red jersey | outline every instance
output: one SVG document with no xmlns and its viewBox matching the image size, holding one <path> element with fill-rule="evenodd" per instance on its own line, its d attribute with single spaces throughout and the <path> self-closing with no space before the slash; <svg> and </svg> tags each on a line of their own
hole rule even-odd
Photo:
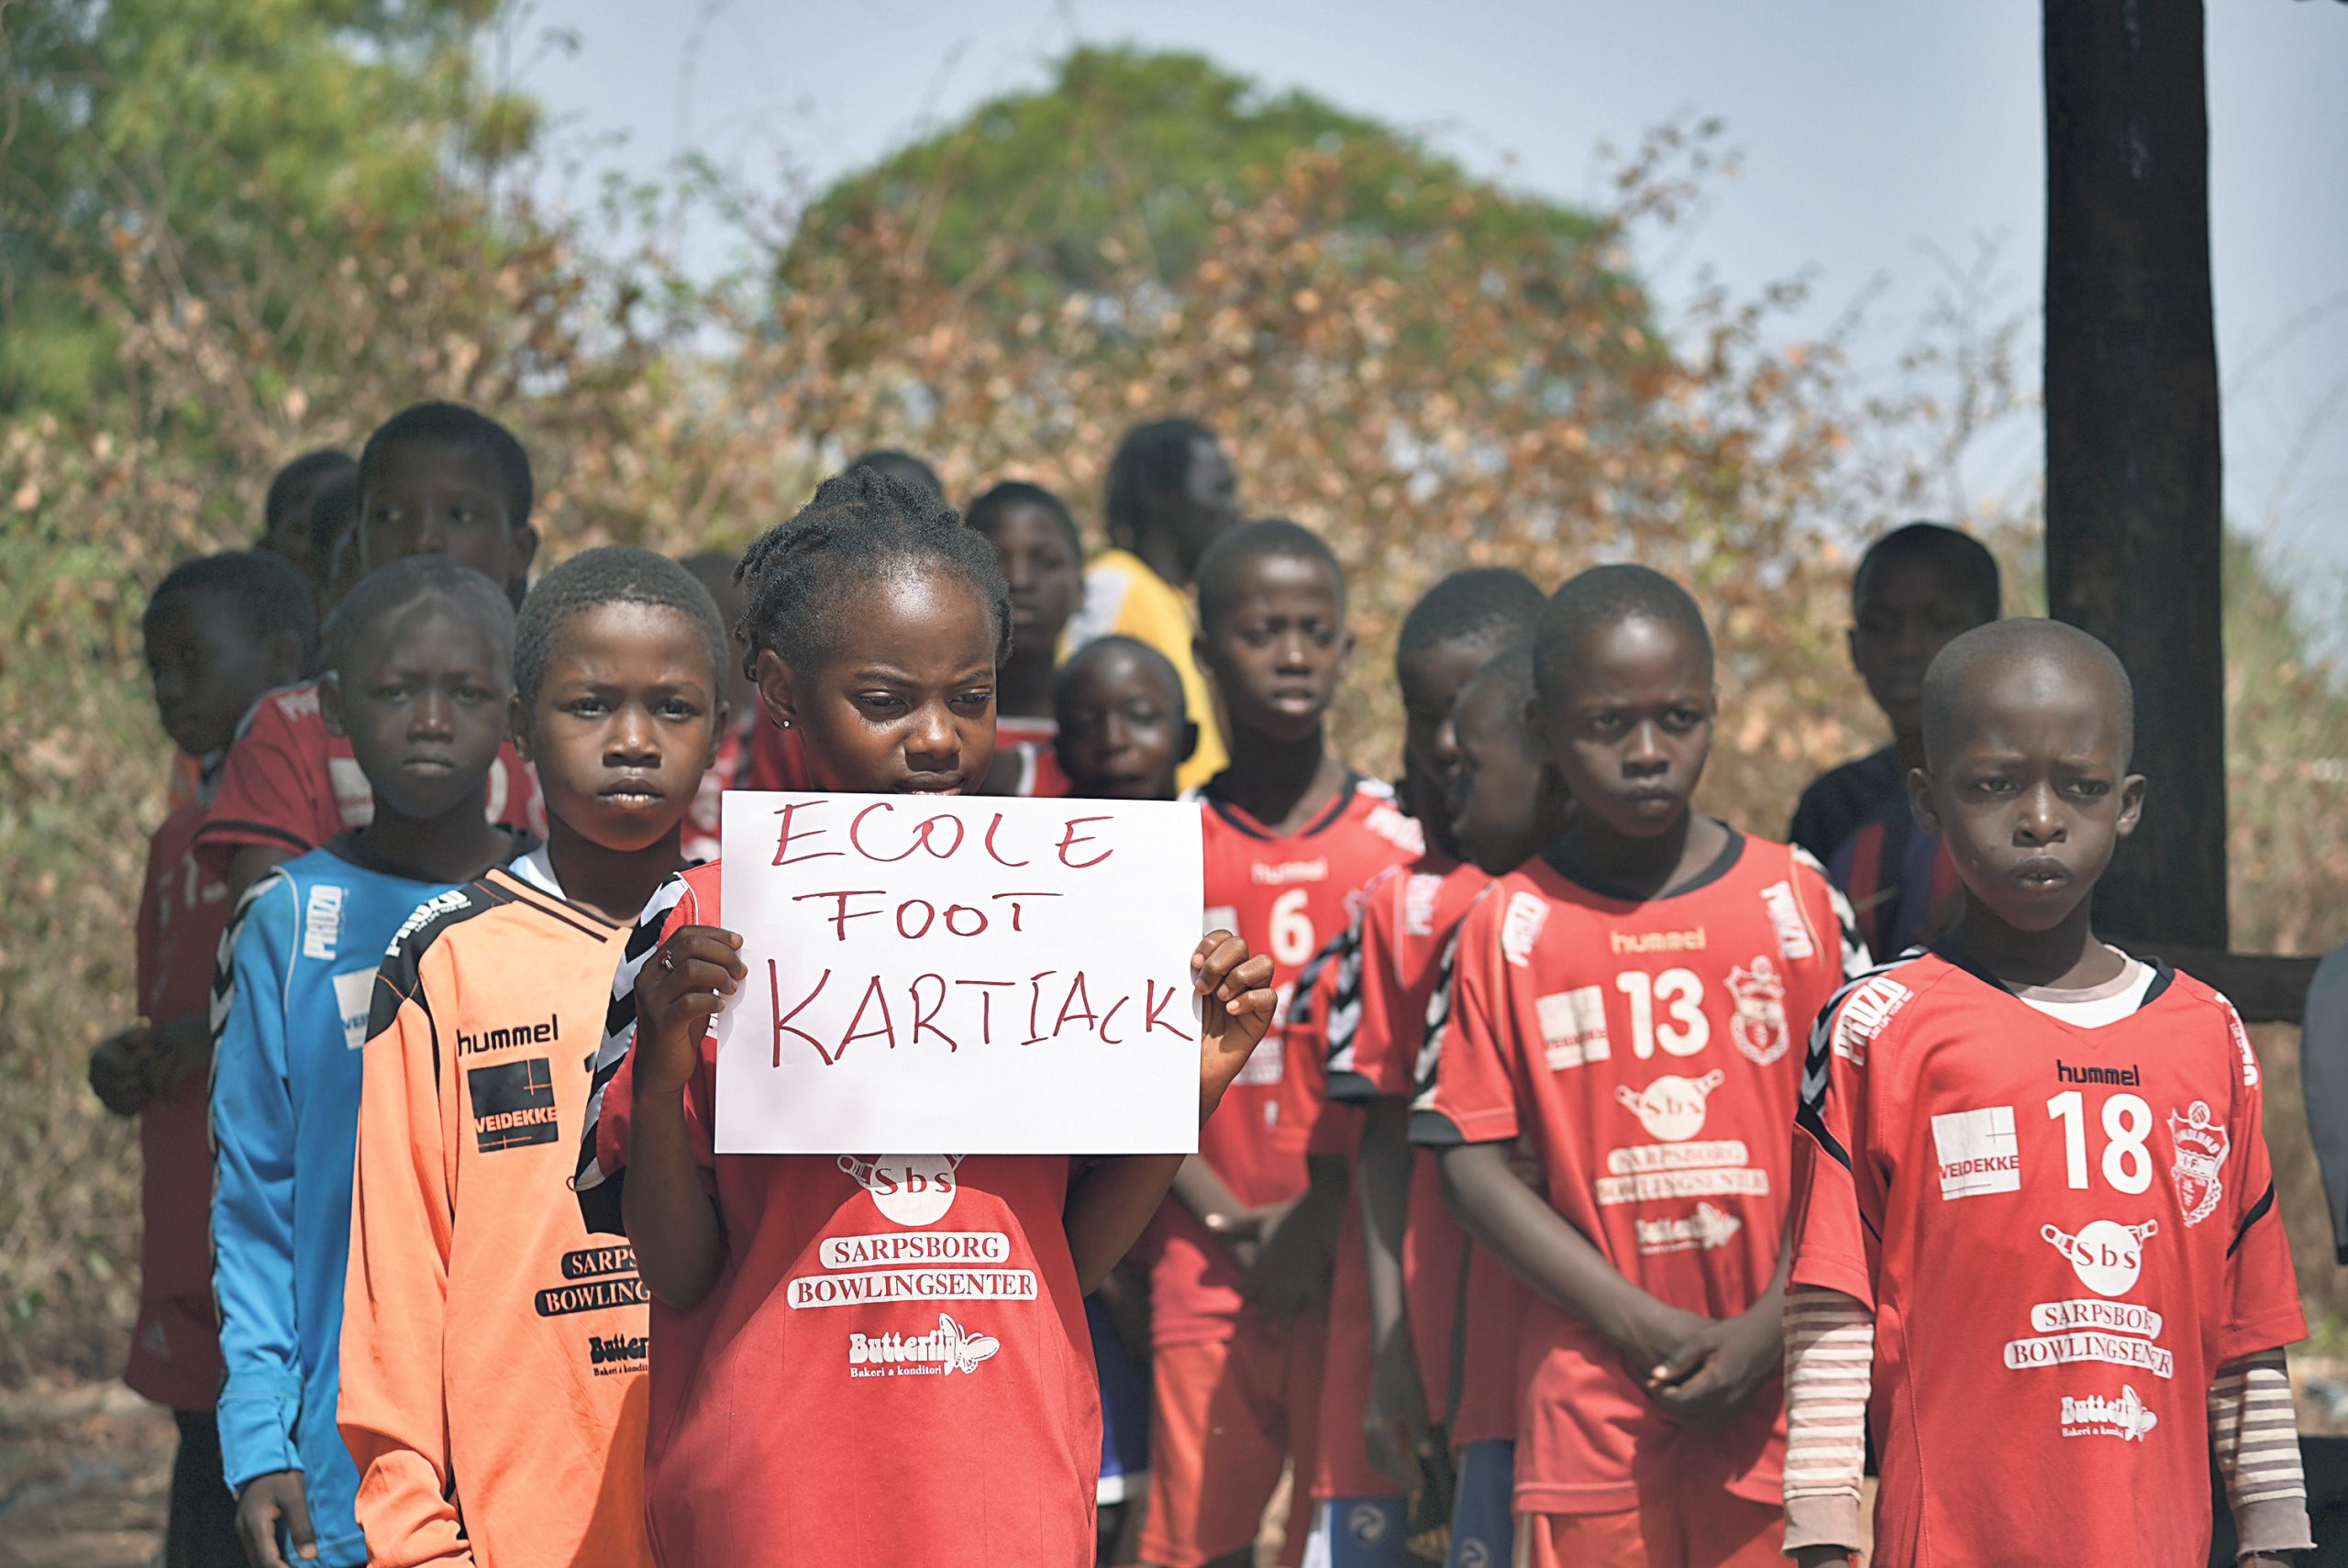
<svg viewBox="0 0 2348 1568">
<path fill-rule="evenodd" d="M 1779 1261 L 1800 1061 L 1793 1020 L 1812 1017 L 1841 984 L 1854 944 L 1846 907 L 1806 853 L 1733 834 L 1713 864 L 1672 894 L 1638 902 L 1577 885 L 1539 858 L 1500 880 L 1462 922 L 1449 1015 L 1432 1106 L 1413 1121 L 1423 1143 L 1530 1141 L 1548 1200 L 1624 1277 L 1664 1302 L 1718 1319 L 1742 1312 L 1767 1289 Z M 1522 1333 L 1515 1507 L 1523 1513 L 1613 1513 L 1640 1506 L 1639 1476 L 1665 1468 L 1759 1503 L 1778 1501 L 1784 1435 L 1782 1397 L 1772 1387 L 1722 1433 L 1700 1432 L 1667 1421 L 1609 1344 L 1583 1321 L 1534 1298 Z"/>
<path fill-rule="evenodd" d="M 1330 1096 L 1342 1103 L 1415 1096 L 1428 1039 L 1428 1011 L 1449 977 L 1448 957 L 1458 923 L 1492 880 L 1479 869 L 1432 852 L 1400 878 L 1374 891 L 1365 910 L 1359 1023 L 1348 1050 L 1332 1053 Z M 1438 1167 L 1431 1153 L 1415 1155 L 1401 1260 L 1407 1318 L 1427 1408 L 1437 1421 L 1448 1420 L 1454 1441 L 1474 1441 L 1459 1432 L 1450 1380 L 1461 1350 L 1455 1336 L 1498 1333 L 1507 1348 L 1498 1402 L 1506 1408 L 1506 1430 L 1482 1436 L 1513 1437 L 1513 1350 L 1521 1287 L 1505 1270 L 1494 1269 L 1485 1290 L 1463 1292 L 1463 1272 L 1468 1265 L 1468 1242 L 1442 1198 Z M 1463 1296 L 1469 1309 L 1467 1323 L 1458 1322 Z"/>
<path fill-rule="evenodd" d="M 684 821 L 681 849 L 689 861 L 715 860 L 721 852 L 722 794 L 740 787 L 755 715 L 747 715 L 738 723 L 731 724 L 722 734 L 712 766 L 706 770 Z"/>
<path fill-rule="evenodd" d="M 1949 955 L 1922 955 L 1847 987 L 1812 1035 L 1795 1145 L 1792 1280 L 1844 1293 L 1872 1309 L 1877 1323 L 1869 1419 L 1883 1466 L 1875 1534 L 1877 1561 L 1888 1565 L 2114 1562 L 2180 1567 L 2203 1562 L 2211 1529 L 2207 1392 L 2223 1363 L 2302 1339 L 2306 1331 L 2269 1170 L 2256 1058 L 2232 1006 L 2209 987 L 2158 965 L 2135 1011 L 2093 1029 L 2048 1016 Z"/>
<path fill-rule="evenodd" d="M 816 1562 L 856 1568 L 954 1562 L 978 1568 L 1091 1568 L 1102 1435 L 1091 1343 L 1062 1220 L 1072 1162 L 1066 1156 L 718 1156 L 714 1154 L 715 1048 L 705 1037 L 700 1066 L 683 1095 L 687 1121 L 726 1238 L 721 1274 L 707 1300 L 689 1314 L 651 1303 L 651 1404 L 646 1483 L 655 1554 L 663 1564 L 784 1568 Z M 658 893 L 628 944 L 615 986 L 611 1037 L 598 1055 L 578 1187 L 592 1226 L 615 1229 L 628 1140 L 634 976 L 669 932 L 686 924 L 721 924 L 719 865 L 690 869 Z"/>
<path fill-rule="evenodd" d="M 1419 826 L 1398 808 L 1385 786 L 1355 776 L 1314 821 L 1292 835 L 1279 836 L 1217 795 L 1212 783 L 1195 797 L 1202 802 L 1204 929 L 1230 928 L 1246 942 L 1251 953 L 1270 955 L 1280 1005 L 1265 1037 L 1200 1133 L 1200 1154 L 1242 1205 L 1251 1208 L 1293 1200 L 1308 1184 L 1302 1154 L 1276 1146 L 1290 997 L 1302 967 L 1350 919 L 1349 901 L 1375 874 L 1423 851 Z M 1226 1252 L 1180 1203 L 1169 1198 L 1144 1240 L 1152 1265 L 1152 1338 L 1161 1345 L 1228 1339 L 1241 1308 L 1239 1272 Z"/>
<path fill-rule="evenodd" d="M 212 1165 L 205 1075 L 193 1072 L 183 1081 L 174 1099 L 150 1103 L 140 1114 L 142 1242 L 138 1308 L 124 1379 L 134 1390 L 176 1410 L 209 1410 L 215 1404 L 223 1375 L 212 1279 L 210 1218 Z M 193 798 L 172 811 L 152 837 L 137 924 L 137 990 L 139 1013 L 154 1023 L 207 1011 L 217 950 L 230 911 L 224 884 L 197 867 L 191 845 L 205 807 Z"/>
<path fill-rule="evenodd" d="M 373 793 L 345 737 L 330 734 L 320 712 L 316 680 L 280 688 L 263 696 L 246 717 L 222 764 L 211 807 L 195 834 L 195 852 L 210 875 L 223 876 L 236 849 L 249 844 L 269 845 L 298 855 L 318 847 L 340 833 L 363 827 L 373 818 Z M 489 774 L 486 809 L 488 819 L 543 840 L 548 828 L 535 772 L 509 741 Z"/>
<path fill-rule="evenodd" d="M 1345 930 L 1324 945 L 1299 976 L 1291 995 L 1286 1031 L 1287 1062 L 1272 1142 L 1281 1151 L 1355 1161 L 1364 1121 L 1357 1107 L 1328 1104 L 1326 1063 L 1335 1055 L 1351 1056 L 1353 1036 L 1360 1017 L 1363 909 L 1398 873 L 1391 867 L 1371 879 Z M 1349 1194 L 1339 1211 L 1314 1430 L 1319 1437 L 1298 1455 L 1311 1469 L 1299 1477 L 1314 1499 L 1388 1495 L 1397 1488 L 1371 1464 L 1361 1430 L 1374 1356 L 1365 1244 L 1357 1198 Z"/>
</svg>

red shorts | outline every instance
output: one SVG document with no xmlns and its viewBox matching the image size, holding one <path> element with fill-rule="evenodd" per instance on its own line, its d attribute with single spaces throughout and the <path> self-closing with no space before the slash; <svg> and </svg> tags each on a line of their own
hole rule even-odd
<svg viewBox="0 0 2348 1568">
<path fill-rule="evenodd" d="M 1672 1492 L 1645 1499 L 1639 1508 L 1597 1515 L 1518 1514 L 1515 1520 L 1515 1568 L 1785 1568 L 1783 1509 L 1711 1489 L 1700 1496 Z"/>
<path fill-rule="evenodd" d="M 1278 1488 L 1285 1463 L 1293 1455 L 1298 1481 L 1280 1562 L 1291 1568 L 1300 1562 L 1312 1520 L 1302 1482 L 1312 1474 L 1324 1334 L 1318 1323 L 1298 1322 L 1275 1335 L 1244 1312 L 1233 1340 L 1159 1346 L 1154 1351 L 1150 1483 L 1139 1559 L 1158 1568 L 1197 1568 L 1252 1544 L 1260 1533 L 1264 1510 Z"/>
</svg>

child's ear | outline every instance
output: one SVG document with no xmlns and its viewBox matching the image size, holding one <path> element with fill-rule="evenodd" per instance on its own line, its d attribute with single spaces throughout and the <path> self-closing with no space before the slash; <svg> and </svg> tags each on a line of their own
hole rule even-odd
<svg viewBox="0 0 2348 1568">
<path fill-rule="evenodd" d="M 1938 835 L 1944 833 L 1933 795 L 1932 778 L 1928 768 L 1912 768 L 1907 776 L 1905 783 L 1912 815 L 1918 823 L 1928 832 Z M 2132 828 L 2132 816 L 2129 823 Z"/>
<path fill-rule="evenodd" d="M 755 668 L 755 680 L 768 721 L 777 727 L 788 729 L 797 723 L 800 701 L 796 680 L 787 663 L 773 649 L 761 649 L 758 655 Z"/>
<path fill-rule="evenodd" d="M 1856 647 L 1857 627 L 1846 628 L 1844 640 L 1846 654 L 1855 671 L 1859 670 L 1859 661 Z"/>
<path fill-rule="evenodd" d="M 321 719 L 328 734 L 338 738 L 348 738 L 348 732 L 343 721 L 343 696 L 338 671 L 327 670 L 319 677 L 317 692 Z"/>
<path fill-rule="evenodd" d="M 510 536 L 514 563 L 514 587 L 526 586 L 530 568 L 540 542 L 540 536 L 535 527 L 526 525 L 513 530 Z"/>
<path fill-rule="evenodd" d="M 507 709 L 507 723 L 508 734 L 524 761 L 534 761 L 529 712 L 519 693 L 509 695 Z"/>
<path fill-rule="evenodd" d="M 1196 755 L 1200 738 L 1200 726 L 1194 722 L 1185 722 L 1182 730 L 1182 736 L 1176 759 L 1178 765 L 1189 763 Z"/>
<path fill-rule="evenodd" d="M 709 739 L 702 767 L 704 774 L 714 766 L 724 735 L 727 733 L 732 717 L 730 703 L 721 697 L 716 701 L 713 711 Z"/>
<path fill-rule="evenodd" d="M 1353 632 L 1348 625 L 1341 634 L 1337 681 L 1341 685 L 1350 675 L 1356 646 L 1356 639 Z"/>
<path fill-rule="evenodd" d="M 2132 774 L 2125 777 L 2121 785 L 2119 812 L 2115 823 L 2115 832 L 2119 837 L 2124 838 L 2132 834 L 2140 821 L 2147 782 L 2143 776 Z"/>
</svg>

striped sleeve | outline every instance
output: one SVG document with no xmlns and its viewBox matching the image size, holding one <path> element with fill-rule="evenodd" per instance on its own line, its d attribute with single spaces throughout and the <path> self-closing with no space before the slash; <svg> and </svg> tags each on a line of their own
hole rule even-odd
<svg viewBox="0 0 2348 1568">
<path fill-rule="evenodd" d="M 2313 1550 L 2292 1395 L 2283 1351 L 2277 1349 L 2238 1359 L 2221 1367 L 2208 1396 L 2210 1446 L 2236 1522 L 2241 1555 Z"/>
<path fill-rule="evenodd" d="M 1856 914 L 1844 892 L 1819 859 L 1807 850 L 1795 845 L 1791 852 L 1795 865 L 1814 874 L 1825 890 L 1839 938 L 1842 976 L 1847 980 L 1855 979 L 1870 971 L 1876 963 L 1861 933 Z"/>
<path fill-rule="evenodd" d="M 1857 1548 L 1861 1540 L 1860 1514 L 1875 1327 L 1873 1316 L 1863 1304 L 1837 1291 L 1796 1285 L 1788 1290 L 1785 1309 L 1787 1448 L 1783 1472 L 1787 1552 L 1815 1547 Z"/>
<path fill-rule="evenodd" d="M 681 877 L 672 877 L 655 892 L 624 945 L 614 979 L 602 1042 L 591 1059 L 589 1093 L 573 1187 L 588 1230 L 601 1233 L 626 1234 L 622 1216 L 623 1139 L 613 1137 L 604 1112 L 614 1084 L 633 1046 L 637 1031 L 636 981 L 645 964 L 650 959 L 687 899 L 690 890 Z M 615 1105 L 613 1121 L 618 1121 L 623 1112 Z"/>
</svg>

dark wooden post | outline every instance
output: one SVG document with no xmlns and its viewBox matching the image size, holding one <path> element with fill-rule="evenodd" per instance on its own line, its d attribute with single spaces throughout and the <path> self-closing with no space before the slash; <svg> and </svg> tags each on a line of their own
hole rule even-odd
<svg viewBox="0 0 2348 1568">
<path fill-rule="evenodd" d="M 2223 949 L 2228 941 L 2221 583 L 2221 464 L 2210 268 L 2203 13 L 2199 0 L 2046 0 L 2043 12 L 2047 166 L 2045 306 L 2046 561 L 2051 613 L 2104 639 L 2134 678 L 2137 704 L 2136 767 L 2151 782 L 2143 823 L 2099 889 L 2099 924 L 2116 934 Z"/>
</svg>

